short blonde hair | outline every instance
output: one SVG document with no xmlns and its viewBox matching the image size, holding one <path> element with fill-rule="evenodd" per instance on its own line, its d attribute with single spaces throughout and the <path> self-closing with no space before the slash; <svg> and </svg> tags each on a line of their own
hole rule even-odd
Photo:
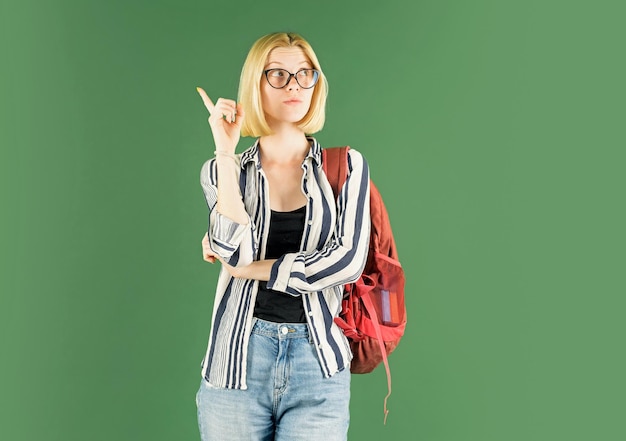
<svg viewBox="0 0 626 441">
<path fill-rule="evenodd" d="M 307 113 L 296 125 L 307 134 L 312 134 L 322 130 L 325 120 L 325 106 L 328 89 L 327 81 L 311 45 L 298 34 L 281 32 L 269 34 L 258 39 L 251 48 L 245 61 L 241 74 L 238 95 L 238 101 L 244 108 L 246 115 L 242 124 L 241 135 L 255 137 L 265 136 L 273 133 L 266 120 L 262 105 L 260 84 L 269 55 L 272 50 L 279 47 L 298 47 L 302 49 L 314 68 L 320 72 L 320 77 L 314 89 L 310 107 Z"/>
</svg>

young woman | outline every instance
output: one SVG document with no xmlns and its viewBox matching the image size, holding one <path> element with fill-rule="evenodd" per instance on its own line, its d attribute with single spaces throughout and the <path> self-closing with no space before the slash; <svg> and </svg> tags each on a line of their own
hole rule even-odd
<svg viewBox="0 0 626 441">
<path fill-rule="evenodd" d="M 365 264 L 370 234 L 369 197 L 369 171 L 366 161 L 356 149 L 349 149 L 349 174 L 337 200 L 322 169 L 321 145 L 309 135 L 323 129 L 327 83 L 313 49 L 299 34 L 275 33 L 262 37 L 252 46 L 241 72 L 238 102 L 220 97 L 214 103 L 201 88 L 197 88 L 210 114 L 209 121 L 215 143 L 215 157 L 202 165 L 201 183 L 210 212 L 210 226 L 203 240 L 203 258 L 212 263 L 219 259 L 222 267 L 218 280 L 207 352 L 202 363 L 202 382 L 196 398 L 202 440 L 248 440 L 330 441 L 347 439 L 349 419 L 350 373 L 351 350 L 347 339 L 333 320 L 340 312 L 344 284 L 357 280 Z M 240 155 L 234 152 L 241 135 L 257 138 L 253 145 Z"/>
</svg>

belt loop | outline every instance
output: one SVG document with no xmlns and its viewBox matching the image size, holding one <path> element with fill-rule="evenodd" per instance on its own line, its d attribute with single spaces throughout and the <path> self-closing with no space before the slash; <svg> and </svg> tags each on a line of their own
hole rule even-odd
<svg viewBox="0 0 626 441">
<path fill-rule="evenodd" d="M 253 316 L 251 322 L 250 329 L 250 333 L 252 333 L 257 322 L 257 317 Z"/>
</svg>

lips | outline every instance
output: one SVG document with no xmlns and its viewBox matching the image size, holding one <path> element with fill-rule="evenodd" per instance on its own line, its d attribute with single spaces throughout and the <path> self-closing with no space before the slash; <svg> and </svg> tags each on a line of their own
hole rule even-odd
<svg viewBox="0 0 626 441">
<path fill-rule="evenodd" d="M 297 99 L 289 99 L 291 100 L 282 101 L 286 104 L 298 104 L 302 103 L 302 101 Z"/>
</svg>

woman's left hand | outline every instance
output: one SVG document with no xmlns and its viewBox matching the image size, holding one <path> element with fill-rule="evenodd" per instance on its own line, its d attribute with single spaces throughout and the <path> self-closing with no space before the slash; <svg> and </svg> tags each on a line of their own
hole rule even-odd
<svg viewBox="0 0 626 441">
<path fill-rule="evenodd" d="M 202 245 L 203 259 L 208 262 L 210 263 L 214 263 L 219 258 L 211 249 L 209 244 L 208 233 L 205 233 L 205 234 L 202 240 Z"/>
<path fill-rule="evenodd" d="M 246 273 L 246 267 L 234 267 L 224 262 L 216 253 L 212 251 L 209 244 L 208 233 L 205 233 L 201 242 L 202 246 L 203 258 L 206 262 L 213 263 L 219 261 L 222 265 L 229 273 L 233 277 L 245 277 Z"/>
<path fill-rule="evenodd" d="M 215 253 L 211 250 L 207 233 L 206 232 L 202 240 L 203 260 L 214 264 L 218 259 L 224 268 L 232 277 L 254 279 L 264 281 L 269 281 L 271 269 L 273 264 L 276 260 L 274 259 L 255 261 L 248 265 L 235 267 L 230 265 L 225 262 Z"/>
</svg>

